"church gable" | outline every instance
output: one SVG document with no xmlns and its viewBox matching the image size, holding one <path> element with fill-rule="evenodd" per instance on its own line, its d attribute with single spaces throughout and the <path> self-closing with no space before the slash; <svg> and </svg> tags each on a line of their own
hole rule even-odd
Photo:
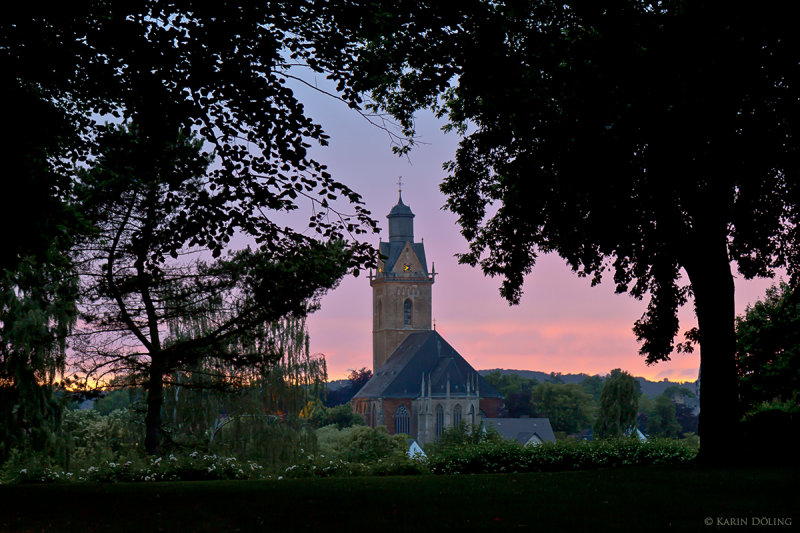
<svg viewBox="0 0 800 533">
<path fill-rule="evenodd" d="M 407 241 L 402 248 L 395 261 L 392 267 L 391 272 L 395 273 L 398 277 L 403 277 L 420 276 L 426 274 L 425 270 L 412 245 L 412 243 Z"/>
</svg>

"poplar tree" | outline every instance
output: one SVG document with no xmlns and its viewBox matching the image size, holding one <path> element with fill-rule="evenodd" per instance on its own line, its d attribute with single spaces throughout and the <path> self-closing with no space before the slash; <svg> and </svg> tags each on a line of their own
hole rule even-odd
<svg viewBox="0 0 800 533">
<path fill-rule="evenodd" d="M 638 409 L 638 397 L 639 393 L 636 382 L 630 374 L 620 369 L 613 369 L 605 379 L 601 393 L 599 412 L 594 428 L 594 435 L 598 438 L 618 438 L 629 435 L 635 429 L 636 417 Z"/>
</svg>

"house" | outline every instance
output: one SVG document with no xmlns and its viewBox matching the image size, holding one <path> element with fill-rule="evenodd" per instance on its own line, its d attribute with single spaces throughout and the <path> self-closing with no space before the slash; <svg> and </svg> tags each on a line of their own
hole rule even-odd
<svg viewBox="0 0 800 533">
<path fill-rule="evenodd" d="M 555 442 L 555 437 L 549 419 L 545 418 L 485 418 L 483 422 L 486 428 L 494 428 L 503 438 L 516 441 L 526 446 L 531 445 L 538 445 L 547 442 Z"/>
</svg>

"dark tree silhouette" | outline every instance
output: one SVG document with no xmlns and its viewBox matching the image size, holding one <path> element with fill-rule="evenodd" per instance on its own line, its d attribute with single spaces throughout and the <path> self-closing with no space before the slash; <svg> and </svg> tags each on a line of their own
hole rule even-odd
<svg viewBox="0 0 800 533">
<path fill-rule="evenodd" d="M 739 376 L 741 412 L 745 413 L 762 403 L 774 400 L 797 405 L 800 400 L 800 301 L 787 284 L 783 282 L 768 289 L 763 299 L 748 307 L 743 315 L 736 318 L 737 354 L 737 368 Z"/>
<path fill-rule="evenodd" d="M 9 127 L 21 135 L 10 146 L 19 153 L 3 159 L 20 161 L 11 167 L 20 195 L 15 204 L 42 214 L 21 225 L 4 209 L 0 221 L 18 228 L 2 251 L 0 266 L 13 274 L 3 279 L 3 293 L 19 295 L 22 280 L 14 278 L 22 261 L 31 256 L 42 265 L 41 286 L 62 296 L 57 310 L 43 306 L 52 295 L 40 292 L 35 303 L 46 316 L 40 324 L 60 320 L 58 330 L 40 335 L 47 348 L 38 350 L 44 362 L 17 351 L 15 361 L 24 367 L 64 368 L 63 350 L 48 350 L 62 339 L 75 317 L 75 271 L 69 253 L 74 238 L 100 234 L 112 240 L 86 246 L 94 252 L 106 247 L 107 286 L 100 288 L 117 303 L 116 324 L 130 332 L 147 353 L 160 353 L 157 312 L 152 309 L 166 303 L 163 299 L 149 303 L 147 293 L 162 281 L 163 266 L 193 247 L 219 258 L 236 233 L 248 235 L 258 248 L 250 260 L 241 259 L 254 275 L 258 259 L 273 258 L 265 264 L 279 269 L 274 282 L 287 283 L 272 314 L 294 309 L 310 296 L 310 286 L 329 287 L 330 267 L 313 270 L 325 262 L 322 242 L 339 242 L 337 270 L 354 272 L 373 259 L 372 247 L 355 239 L 376 228 L 358 194 L 334 179 L 309 153 L 312 143 L 327 145 L 327 136 L 307 115 L 286 81 L 297 77 L 296 67 L 320 74 L 315 55 L 337 57 L 346 40 L 331 38 L 325 24 L 325 2 L 202 3 L 149 1 L 133 3 L 101 1 L 78 6 L 18 4 L 9 7 L 0 22 L 0 96 L 20 108 Z M 115 207 L 106 219 L 85 220 L 73 190 L 78 169 L 91 168 L 119 147 L 119 137 L 109 134 L 108 120 L 135 130 L 139 159 L 130 167 L 147 173 L 120 172 L 94 184 L 93 201 Z M 210 164 L 201 177 L 191 168 L 172 168 L 160 158 L 180 143 L 180 139 L 199 138 L 200 159 Z M 292 211 L 302 207 L 308 208 L 308 228 L 284 228 L 275 213 Z M 4 327 L 20 323 L 12 305 L 0 310 Z M 141 299 L 133 308 L 141 317 L 126 316 L 130 293 Z M 158 388 L 160 368 L 152 366 L 149 387 Z M 342 98 L 356 106 L 358 96 L 345 91 Z M 63 290 L 45 282 L 51 278 L 68 284 Z M 153 224 L 147 212 L 160 212 L 164 217 Z M 120 231 L 120 241 L 113 240 L 112 225 Z M 158 437 L 150 437 L 148 449 L 153 450 Z M 42 125 L 32 132 L 25 121 Z M 292 285 L 302 288 L 293 295 L 288 292 Z M 112 252 L 115 244 L 132 246 Z M 124 218 L 127 205 L 133 218 Z M 157 297 L 165 297 L 163 285 Z"/>
<path fill-rule="evenodd" d="M 800 198 L 798 124 L 800 111 L 800 38 L 787 7 L 766 6 L 756 12 L 747 4 L 694 1 L 640 1 L 556 2 L 541 0 L 526 3 L 477 1 L 445 6 L 435 2 L 395 2 L 381 4 L 385 15 L 360 35 L 369 42 L 360 63 L 362 85 L 411 132 L 414 110 L 432 106 L 463 138 L 442 185 L 470 248 L 459 260 L 503 279 L 501 294 L 513 304 L 521 298 L 523 281 L 541 253 L 559 253 L 579 275 L 598 283 L 610 271 L 618 292 L 649 299 L 648 309 L 633 327 L 649 364 L 669 359 L 676 345 L 677 309 L 693 297 L 700 332 L 677 347 L 691 350 L 690 340 L 700 340 L 702 380 L 701 410 L 702 459 L 723 462 L 731 451 L 728 440 L 736 425 L 736 388 L 733 261 L 743 277 L 770 276 L 776 267 L 786 267 L 795 286 L 800 272 Z"/>
</svg>

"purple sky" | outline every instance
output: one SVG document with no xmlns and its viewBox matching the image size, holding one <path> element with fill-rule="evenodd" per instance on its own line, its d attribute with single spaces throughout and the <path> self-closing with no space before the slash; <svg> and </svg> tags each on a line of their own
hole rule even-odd
<svg viewBox="0 0 800 533">
<path fill-rule="evenodd" d="M 335 178 L 359 192 L 381 227 L 381 238 L 388 240 L 386 215 L 397 200 L 397 177 L 403 175 L 403 199 L 416 215 L 414 222 L 415 240 L 423 238 L 430 270 L 433 261 L 439 274 L 433 287 L 433 317 L 442 336 L 477 369 L 500 368 L 527 369 L 549 372 L 603 374 L 616 367 L 650 379 L 692 380 L 698 376 L 699 354 L 676 354 L 672 361 L 648 367 L 639 353 L 632 326 L 646 309 L 646 302 L 615 294 L 613 282 L 591 287 L 589 281 L 575 276 L 558 256 L 541 256 L 532 274 L 526 278 L 521 305 L 511 307 L 498 295 L 499 279 L 486 278 L 476 269 L 458 264 L 453 255 L 466 250 L 466 242 L 460 234 L 455 215 L 441 209 L 446 199 L 437 187 L 445 175 L 441 164 L 453 157 L 459 137 L 439 131 L 442 123 L 428 114 L 418 119 L 419 145 L 412 150 L 409 159 L 393 156 L 388 136 L 341 103 L 303 87 L 295 87 L 296 94 L 306 105 L 307 114 L 321 124 L 330 137 L 330 146 L 313 150 L 316 158 L 327 165 Z M 322 299 L 322 308 L 308 319 L 312 351 L 326 354 L 330 380 L 344 377 L 350 369 L 372 366 L 371 330 L 372 326 L 371 291 L 366 275 L 355 278 L 350 276 Z M 773 280 L 746 280 L 736 279 L 737 315 L 762 295 Z M 681 332 L 695 324 L 691 303 L 681 313 Z"/>
</svg>

